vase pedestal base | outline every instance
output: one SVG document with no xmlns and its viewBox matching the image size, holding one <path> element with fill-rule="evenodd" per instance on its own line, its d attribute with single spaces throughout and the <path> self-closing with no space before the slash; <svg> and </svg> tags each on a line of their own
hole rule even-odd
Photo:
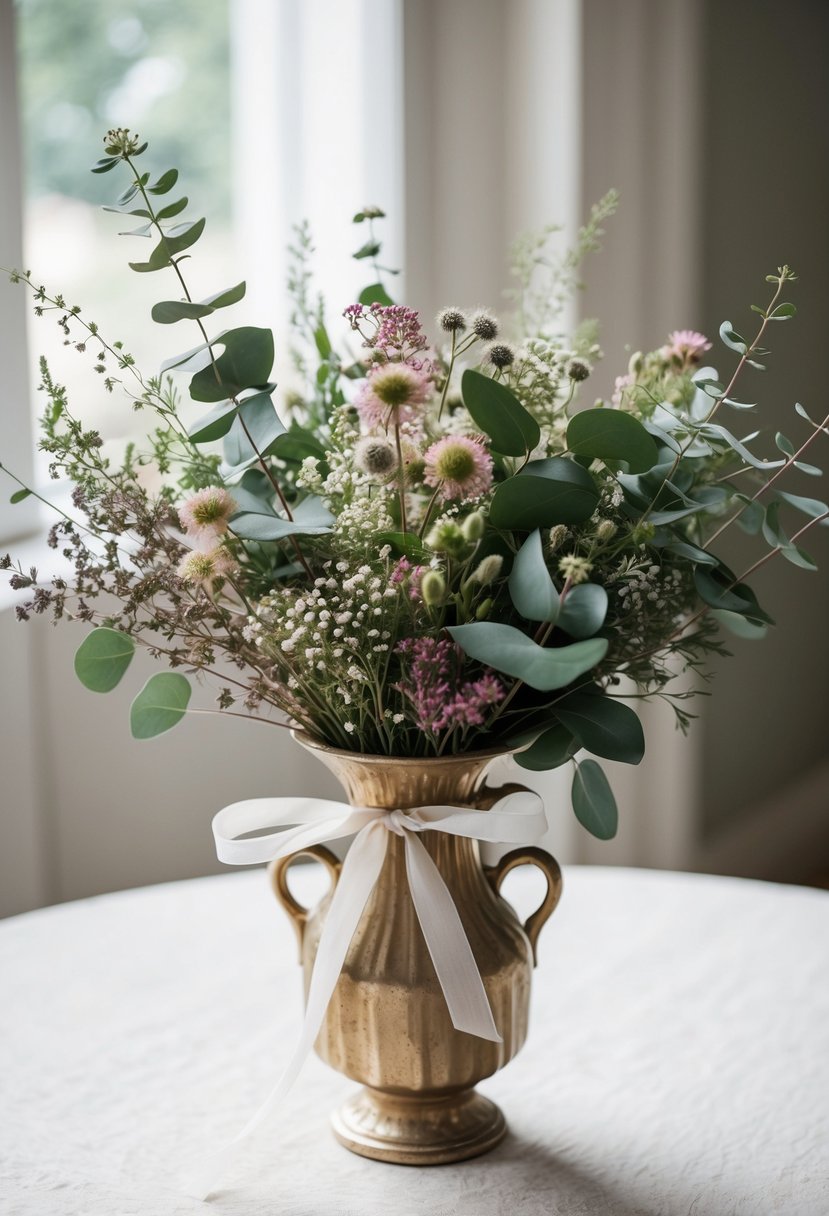
<svg viewBox="0 0 829 1216">
<path fill-rule="evenodd" d="M 331 1121 L 337 1140 L 352 1152 L 368 1158 L 402 1165 L 441 1165 L 474 1157 L 488 1152 L 502 1140 L 508 1128 L 499 1106 L 471 1089 L 433 1098 L 400 1096 L 364 1087 L 332 1114 Z"/>
</svg>

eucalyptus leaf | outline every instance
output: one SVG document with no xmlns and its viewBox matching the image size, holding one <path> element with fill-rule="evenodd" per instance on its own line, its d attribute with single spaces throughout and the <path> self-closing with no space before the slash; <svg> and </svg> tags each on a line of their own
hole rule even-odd
<svg viewBox="0 0 829 1216">
<path fill-rule="evenodd" d="M 572 758 L 579 748 L 579 742 L 562 723 L 558 723 L 546 730 L 525 750 L 515 754 L 514 759 L 519 766 L 529 771 L 547 771 L 560 766 Z"/>
<path fill-rule="evenodd" d="M 603 770 L 595 761 L 586 760 L 577 764 L 571 791 L 573 808 L 577 819 L 591 834 L 601 840 L 611 840 L 616 834 L 618 826 L 618 812 L 614 796 Z"/>
<path fill-rule="evenodd" d="M 817 571 L 818 567 L 814 559 L 804 550 L 796 545 L 789 544 L 780 548 L 780 551 L 783 557 L 796 566 L 811 571 Z"/>
<path fill-rule="evenodd" d="M 530 461 L 520 472 L 500 483 L 494 491 L 490 511 L 490 522 L 494 527 L 505 530 L 531 531 L 538 527 L 548 527 L 558 523 L 578 523 L 586 521 L 594 513 L 600 497 L 595 482 L 588 471 L 575 462 L 563 457 L 553 457 L 544 460 Z"/>
<path fill-rule="evenodd" d="M 724 427 L 717 424 L 710 423 L 701 425 L 700 430 L 703 435 L 721 439 L 747 463 L 758 469 L 772 469 L 781 467 L 786 461 L 769 461 L 757 457 L 740 441 Z"/>
<path fill-rule="evenodd" d="M 643 729 L 637 714 L 621 701 L 602 694 L 583 692 L 574 692 L 556 704 L 555 710 L 558 717 L 585 749 L 604 758 L 633 765 L 639 764 L 644 754 L 645 744 Z"/>
<path fill-rule="evenodd" d="M 754 621 L 773 623 L 768 615 L 760 608 L 753 590 L 746 584 L 736 582 L 735 577 L 725 567 L 715 568 L 697 566 L 694 571 L 694 584 L 701 599 L 712 608 L 735 612 L 745 616 Z"/>
<path fill-rule="evenodd" d="M 129 263 L 131 269 L 141 273 L 158 271 L 170 265 L 175 255 L 189 248 L 196 243 L 201 235 L 205 225 L 206 219 L 202 218 L 185 226 L 183 231 L 177 236 L 163 236 L 152 252 L 148 261 L 144 263 Z"/>
<path fill-rule="evenodd" d="M 593 637 L 604 624 L 608 606 L 608 596 L 604 588 L 597 584 L 588 582 L 570 588 L 561 605 L 557 621 L 558 627 L 575 639 L 581 640 Z"/>
<path fill-rule="evenodd" d="M 156 195 L 160 195 L 169 192 L 176 183 L 179 175 L 177 169 L 173 168 L 163 173 L 154 184 L 147 187 L 149 193 Z"/>
<path fill-rule="evenodd" d="M 796 309 L 795 305 L 789 302 L 781 302 L 769 315 L 767 320 L 784 320 L 792 318 L 796 315 Z"/>
<path fill-rule="evenodd" d="M 523 456 L 537 446 L 540 440 L 540 429 L 538 424 L 509 389 L 490 377 L 468 368 L 462 375 L 461 388 L 464 403 L 470 415 L 477 425 L 490 439 L 493 450 L 503 455 Z"/>
<path fill-rule="evenodd" d="M 643 473 L 654 466 L 658 459 L 658 450 L 653 437 L 639 421 L 631 415 L 608 407 L 600 407 L 579 412 L 572 417 L 567 428 L 567 441 L 570 451 L 576 455 L 625 462 L 631 473 Z"/>
<path fill-rule="evenodd" d="M 224 351 L 215 361 L 195 374 L 190 381 L 189 389 L 191 397 L 195 400 L 210 403 L 237 396 L 246 389 L 263 386 L 268 380 L 274 361 L 274 344 L 272 331 L 264 328 L 242 327 L 223 332 L 220 341 Z"/>
<path fill-rule="evenodd" d="M 777 491 L 778 497 L 791 506 L 811 517 L 816 518 L 826 514 L 829 510 L 829 506 L 822 501 L 782 491 Z"/>
<path fill-rule="evenodd" d="M 152 675 L 132 703 L 130 714 L 131 734 L 136 739 L 147 739 L 162 734 L 177 724 L 184 715 L 191 696 L 191 684 L 182 674 L 171 672 L 164 672 Z"/>
<path fill-rule="evenodd" d="M 30 489 L 24 487 L 12 493 L 9 499 L 10 504 L 16 504 L 31 496 L 32 492 Z"/>
<path fill-rule="evenodd" d="M 724 344 L 733 350 L 742 355 L 746 353 L 748 349 L 748 345 L 745 339 L 734 330 L 729 321 L 724 321 L 721 325 L 719 331 L 720 337 Z"/>
<path fill-rule="evenodd" d="M 155 304 L 151 311 L 151 316 L 154 321 L 160 324 L 171 324 L 183 319 L 193 320 L 202 318 L 212 314 L 214 310 L 212 306 L 188 301 L 163 301 Z"/>
<path fill-rule="evenodd" d="M 509 579 L 509 592 L 516 610 L 526 619 L 541 622 L 556 622 L 559 614 L 559 596 L 548 570 L 543 554 L 540 532 L 536 529 L 526 540 L 515 557 Z"/>
<path fill-rule="evenodd" d="M 239 407 L 225 438 L 223 476 L 227 478 L 235 477 L 250 465 L 272 452 L 277 440 L 287 431 L 275 410 L 269 393 L 263 392 L 246 398 Z"/>
<path fill-rule="evenodd" d="M 549 691 L 565 687 L 598 664 L 606 654 L 608 646 L 607 639 L 591 639 L 556 648 L 544 648 L 514 626 L 492 622 L 482 621 L 451 627 L 447 630 L 466 654 L 506 674 L 521 680 L 531 688 L 541 691 Z"/>
<path fill-rule="evenodd" d="M 224 401 L 200 419 L 190 428 L 188 435 L 191 441 L 198 444 L 212 442 L 224 437 L 229 431 L 238 411 L 238 403 L 234 401 Z"/>
<path fill-rule="evenodd" d="M 764 638 L 769 630 L 767 624 L 749 619 L 735 612 L 718 609 L 713 609 L 710 615 L 736 636 L 748 640 L 758 640 Z"/>
<path fill-rule="evenodd" d="M 186 195 L 177 201 L 167 205 L 156 213 L 156 220 L 161 221 L 166 220 L 174 217 L 184 211 L 188 204 L 189 200 Z"/>
<path fill-rule="evenodd" d="M 95 692 L 107 693 L 117 686 L 130 664 L 135 652 L 135 644 L 132 638 L 122 631 L 102 626 L 89 633 L 79 647 L 74 657 L 74 670 L 81 683 L 88 689 Z"/>
<path fill-rule="evenodd" d="M 358 298 L 358 302 L 366 306 L 373 304 L 379 304 L 385 306 L 391 306 L 394 302 L 381 283 L 374 283 L 362 290 Z"/>
</svg>

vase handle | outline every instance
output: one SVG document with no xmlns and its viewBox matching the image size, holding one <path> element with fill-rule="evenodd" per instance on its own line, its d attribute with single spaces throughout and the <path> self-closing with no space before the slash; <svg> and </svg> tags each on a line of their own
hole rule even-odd
<svg viewBox="0 0 829 1216">
<path fill-rule="evenodd" d="M 305 856 L 318 861 L 326 867 L 331 878 L 331 890 L 335 887 L 339 878 L 342 866 L 341 860 L 329 849 L 323 845 L 312 845 L 289 855 L 275 860 L 270 863 L 268 870 L 274 894 L 291 919 L 297 936 L 299 949 L 299 960 L 302 964 L 302 951 L 305 927 L 311 910 L 299 903 L 293 895 L 288 885 L 288 870 L 298 858 Z"/>
<path fill-rule="evenodd" d="M 563 880 L 560 866 L 552 855 L 534 845 L 513 850 L 505 854 L 494 866 L 484 866 L 484 873 L 497 894 L 500 894 L 500 886 L 506 875 L 513 869 L 526 864 L 532 864 L 538 867 L 545 876 L 547 883 L 547 891 L 539 908 L 528 917 L 523 926 L 532 948 L 533 966 L 537 966 L 537 940 L 543 926 L 552 914 L 560 899 L 563 887 Z"/>
</svg>

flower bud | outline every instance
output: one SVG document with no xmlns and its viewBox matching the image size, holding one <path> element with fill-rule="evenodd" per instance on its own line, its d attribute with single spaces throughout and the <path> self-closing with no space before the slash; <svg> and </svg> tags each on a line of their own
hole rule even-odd
<svg viewBox="0 0 829 1216">
<path fill-rule="evenodd" d="M 438 553 L 444 552 L 454 555 L 460 554 L 466 546 L 466 542 L 460 527 L 454 522 L 449 520 L 438 523 L 432 528 L 426 538 L 426 543 L 429 548 Z"/>
<path fill-rule="evenodd" d="M 550 553 L 554 553 L 559 549 L 566 539 L 568 535 L 568 530 L 564 524 L 558 524 L 550 529 L 547 547 Z"/>
<path fill-rule="evenodd" d="M 477 511 L 469 514 L 464 520 L 461 526 L 461 530 L 464 537 L 467 541 L 472 542 L 479 540 L 483 536 L 486 524 L 484 515 L 481 512 Z"/>
<path fill-rule="evenodd" d="M 492 598 L 486 598 L 478 607 L 475 614 L 476 620 L 484 620 L 489 616 L 493 603 Z"/>
<path fill-rule="evenodd" d="M 608 519 L 602 519 L 597 525 L 595 534 L 598 541 L 606 541 L 612 539 L 617 531 L 617 525 Z"/>
<path fill-rule="evenodd" d="M 643 366 L 643 354 L 640 350 L 632 354 L 629 360 L 628 367 L 628 371 L 633 377 L 637 376 L 641 373 Z"/>
<path fill-rule="evenodd" d="M 446 584 L 443 576 L 438 570 L 430 569 L 424 572 L 420 581 L 420 591 L 423 601 L 429 606 L 439 606 L 444 602 L 446 591 Z"/>
<path fill-rule="evenodd" d="M 471 576 L 471 581 L 483 585 L 493 582 L 499 576 L 503 563 L 503 557 L 499 554 L 490 554 L 482 559 L 474 571 Z"/>
</svg>

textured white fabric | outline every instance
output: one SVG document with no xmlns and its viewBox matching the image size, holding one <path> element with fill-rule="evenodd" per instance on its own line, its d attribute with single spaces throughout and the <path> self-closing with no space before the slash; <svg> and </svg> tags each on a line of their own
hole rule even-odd
<svg viewBox="0 0 829 1216">
<path fill-rule="evenodd" d="M 573 867 L 566 872 L 563 903 L 542 935 L 529 1041 L 515 1061 L 480 1087 L 504 1108 L 512 1133 L 493 1154 L 456 1166 L 410 1169 L 365 1161 L 340 1148 L 326 1129 L 328 1111 L 354 1087 L 312 1056 L 282 1111 L 255 1139 L 216 1199 L 208 1206 L 180 1194 L 179 1165 L 234 1133 L 267 1091 L 301 1025 L 301 980 L 292 928 L 273 901 L 262 873 L 231 875 L 100 897 L 0 923 L 0 1204 L 4 1216 L 243 1216 L 542 1216 L 765 1216 L 825 1216 L 829 1209 L 829 896 L 821 892 L 699 876 Z M 521 872 L 506 892 L 529 911 L 531 878 Z M 300 898 L 319 888 L 316 875 L 301 871 L 293 884 Z M 254 1073 L 252 1061 L 273 1061 Z"/>
</svg>

